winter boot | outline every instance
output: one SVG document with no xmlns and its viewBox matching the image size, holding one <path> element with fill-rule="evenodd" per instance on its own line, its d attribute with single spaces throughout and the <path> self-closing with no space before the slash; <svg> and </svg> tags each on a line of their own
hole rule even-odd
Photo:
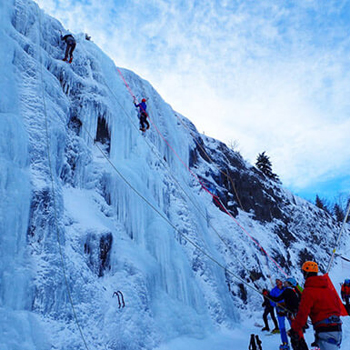
<svg viewBox="0 0 350 350">
<path fill-rule="evenodd" d="M 280 345 L 279 349 L 282 350 L 290 350 L 289 344 L 284 342 L 284 343 Z"/>
<path fill-rule="evenodd" d="M 261 331 L 270 331 L 269 327 L 265 327 L 261 329 L 263 330 Z"/>
<path fill-rule="evenodd" d="M 69 62 L 70 63 L 72 63 L 73 57 L 74 56 L 71 56 Z"/>
<path fill-rule="evenodd" d="M 271 333 L 274 334 L 279 334 L 280 332 L 279 328 L 276 328 L 272 330 Z"/>
</svg>

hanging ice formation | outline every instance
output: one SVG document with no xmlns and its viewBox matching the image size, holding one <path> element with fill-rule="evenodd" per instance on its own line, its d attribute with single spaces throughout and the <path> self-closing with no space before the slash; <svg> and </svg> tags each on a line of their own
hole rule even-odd
<svg viewBox="0 0 350 350">
<path fill-rule="evenodd" d="M 78 34 L 74 61 L 71 66 L 61 61 L 63 49 L 59 40 L 60 23 L 42 12 L 32 0 L 3 0 L 0 5 L 1 78 L 0 124 L 0 348 L 37 349 L 152 349 L 161 342 L 183 335 L 201 337 L 221 327 L 233 328 L 239 321 L 238 309 L 245 309 L 260 303 L 260 298 L 227 271 L 233 271 L 248 284 L 252 278 L 261 286 L 267 285 L 269 273 L 279 274 L 275 266 L 266 267 L 266 258 L 231 218 L 215 206 L 211 198 L 177 158 L 153 127 L 144 136 L 140 135 L 133 101 L 113 62 L 92 42 Z M 178 155 L 208 186 L 239 221 L 287 271 L 302 258 L 316 254 L 321 258 L 326 256 L 326 249 L 333 235 L 331 219 L 317 209 L 287 192 L 280 185 L 270 181 L 222 143 L 199 134 L 195 128 L 186 118 L 176 115 L 151 86 L 132 72 L 122 69 L 122 74 L 136 96 L 149 96 L 148 107 L 153 121 Z M 233 178 L 245 212 L 240 209 L 231 182 L 212 163 L 209 157 Z M 305 228 L 314 230 L 310 236 L 319 247 L 303 248 Z M 122 291 L 126 307 L 117 307 L 114 291 Z"/>
</svg>

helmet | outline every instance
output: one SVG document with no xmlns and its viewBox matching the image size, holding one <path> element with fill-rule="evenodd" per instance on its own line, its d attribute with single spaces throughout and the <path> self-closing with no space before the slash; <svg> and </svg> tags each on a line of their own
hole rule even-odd
<svg viewBox="0 0 350 350">
<path fill-rule="evenodd" d="M 302 268 L 301 269 L 306 272 L 314 272 L 318 273 L 319 272 L 317 263 L 316 263 L 312 261 L 306 261 L 302 266 Z"/>
<path fill-rule="evenodd" d="M 142 102 L 146 102 L 146 99 L 144 98 L 143 97 Z"/>
<path fill-rule="evenodd" d="M 297 280 L 296 282 L 295 278 L 291 277 L 287 279 L 286 282 L 287 282 L 294 287 L 297 285 Z"/>
</svg>

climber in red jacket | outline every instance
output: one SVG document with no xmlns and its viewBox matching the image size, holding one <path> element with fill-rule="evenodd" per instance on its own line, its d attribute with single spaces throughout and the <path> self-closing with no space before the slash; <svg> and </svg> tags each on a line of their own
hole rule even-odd
<svg viewBox="0 0 350 350">
<path fill-rule="evenodd" d="M 339 297 L 336 292 L 327 274 L 322 276 L 318 276 L 318 265 L 314 262 L 308 261 L 303 264 L 302 269 L 305 279 L 305 287 L 301 297 L 298 312 L 291 326 L 290 336 L 294 338 L 300 338 L 302 334 L 302 329 L 305 325 L 309 316 L 312 322 L 315 332 L 317 344 L 321 350 L 334 350 L 339 349 L 342 339 L 342 329 L 340 317 L 342 314 Z"/>
</svg>

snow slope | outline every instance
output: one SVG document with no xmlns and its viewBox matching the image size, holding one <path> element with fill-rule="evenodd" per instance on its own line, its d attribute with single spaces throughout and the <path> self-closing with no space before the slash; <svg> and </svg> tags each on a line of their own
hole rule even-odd
<svg viewBox="0 0 350 350">
<path fill-rule="evenodd" d="M 58 21 L 46 15 L 31 0 L 5 0 L 0 3 L 1 67 L 0 188 L 1 194 L 0 229 L 0 349 L 192 349 L 205 348 L 227 349 L 231 343 L 247 347 L 250 332 L 260 332 L 253 325 L 260 312 L 261 296 L 253 289 L 269 286 L 269 278 L 292 274 L 300 278 L 299 266 L 301 259 L 313 256 L 325 267 L 339 226 L 330 216 L 284 190 L 280 184 L 273 183 L 220 142 L 200 135 L 187 119 L 176 114 L 150 85 L 132 72 L 119 68 L 92 42 L 85 40 L 84 34 L 76 34 L 77 46 L 72 65 L 61 61 L 64 48 L 58 33 L 64 29 Z M 140 132 L 132 95 L 148 98 L 151 127 L 143 136 Z M 332 276 L 337 284 L 344 278 L 344 266 L 337 263 Z M 237 195 L 218 168 L 233 176 L 238 191 Z M 228 209 L 219 206 L 203 185 L 215 192 Z M 115 291 L 122 291 L 126 307 L 120 307 Z M 275 337 L 265 343 L 276 346 L 279 340 Z M 349 232 L 347 228 L 343 242 L 348 242 Z M 257 243 L 269 253 L 267 258 Z M 342 243 L 343 252 L 349 248 Z M 350 341 L 346 333 L 344 343 Z"/>
</svg>

